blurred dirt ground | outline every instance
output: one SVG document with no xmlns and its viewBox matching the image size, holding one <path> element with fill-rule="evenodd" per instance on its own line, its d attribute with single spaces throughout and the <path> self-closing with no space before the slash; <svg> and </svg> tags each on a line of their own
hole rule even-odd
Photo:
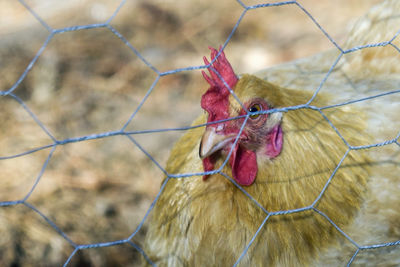
<svg viewBox="0 0 400 267">
<path fill-rule="evenodd" d="M 134 232 L 158 192 L 163 173 L 134 143 L 123 135 L 74 143 L 41 150 L 24 156 L 0 160 L 0 201 L 21 200 L 28 194 L 39 177 L 40 179 L 27 201 L 58 226 L 76 244 L 87 244 L 125 239 Z M 156 73 L 139 58 L 106 27 L 61 33 L 54 36 L 23 81 L 13 91 L 57 140 L 61 140 L 121 129 L 137 108 L 157 77 Z M 143 1 L 126 1 L 111 23 L 149 63 L 161 72 L 202 64 L 202 55 L 209 55 L 208 46 L 217 47 L 225 42 L 243 11 L 243 7 L 236 1 L 185 0 Z M 261 8 L 247 12 L 225 50 L 237 73 L 252 72 L 335 48 L 334 46 L 299 7 L 293 4 L 279 7 Z M 0 206 L 0 266 L 62 266 L 74 249 L 46 220 L 26 205 Z M 199 103 L 201 95 L 208 87 L 201 77 L 200 70 L 182 72 L 160 77 L 148 98 L 127 127 L 127 131 L 168 128 L 188 126 L 201 110 Z M 20 2 L 0 0 L 0 90 L 6 91 L 13 86 L 48 37 L 49 32 Z M 22 105 L 10 96 L 0 96 L 0 157 L 7 157 L 54 143 Z M 30 1 L 25 1 L 52 29 L 104 22 L 113 14 L 121 1 Z M 338 1 L 298 0 L 300 4 L 310 13 L 339 45 L 343 44 L 352 24 L 378 0 L 342 0 Z M 77 252 L 68 266 L 136 266 L 140 255 L 131 245 L 125 245 L 88 249 Z M 170 149 L 182 131 L 131 135 L 163 167 Z M 132 240 L 139 245 L 146 231 L 146 223 Z M 53 153 L 42 175 L 42 169 L 49 153 Z M 250 6 L 263 1 L 242 1 Z"/>
</svg>

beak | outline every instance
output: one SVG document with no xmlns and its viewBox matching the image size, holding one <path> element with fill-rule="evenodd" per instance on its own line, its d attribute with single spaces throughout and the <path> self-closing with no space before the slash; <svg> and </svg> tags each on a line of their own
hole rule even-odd
<svg viewBox="0 0 400 267">
<path fill-rule="evenodd" d="M 203 159 L 211 155 L 217 151 L 222 149 L 224 147 L 230 142 L 235 139 L 236 135 L 237 134 L 231 134 L 227 135 L 221 134 L 217 134 L 214 128 L 210 127 L 211 128 L 206 129 L 205 133 L 204 133 L 200 144 L 199 151 L 199 155 L 201 159 Z"/>
</svg>

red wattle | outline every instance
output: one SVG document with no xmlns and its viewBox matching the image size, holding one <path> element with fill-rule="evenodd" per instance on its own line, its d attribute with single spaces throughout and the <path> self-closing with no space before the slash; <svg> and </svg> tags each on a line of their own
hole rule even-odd
<svg viewBox="0 0 400 267">
<path fill-rule="evenodd" d="M 214 170 L 214 163 L 211 158 L 212 157 L 207 157 L 203 159 L 203 164 L 204 170 L 205 172 Z M 203 178 L 203 180 L 206 180 L 207 179 L 209 175 L 204 175 Z"/>
<path fill-rule="evenodd" d="M 257 173 L 258 169 L 256 157 L 256 153 L 254 151 L 248 150 L 237 145 L 234 149 L 230 158 L 230 164 L 232 168 L 232 173 L 233 177 L 240 185 L 244 186 L 248 186 L 252 184 L 255 180 Z"/>
</svg>

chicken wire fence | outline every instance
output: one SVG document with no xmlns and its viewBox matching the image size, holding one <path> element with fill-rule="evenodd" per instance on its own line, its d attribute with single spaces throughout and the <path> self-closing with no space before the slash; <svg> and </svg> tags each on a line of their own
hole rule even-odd
<svg viewBox="0 0 400 267">
<path fill-rule="evenodd" d="M 23 72 L 10 88 L 2 88 L 0 94 L 2 98 L 9 97 L 18 103 L 52 141 L 46 145 L 36 147 L 17 154 L 12 154 L 0 157 L 1 161 L 24 157 L 39 151 L 50 151 L 37 176 L 33 185 L 23 198 L 19 199 L 0 202 L 2 208 L 13 206 L 25 206 L 31 210 L 57 232 L 73 248 L 73 252 L 65 260 L 64 266 L 69 265 L 77 251 L 128 244 L 141 253 L 150 264 L 154 265 L 140 246 L 133 241 L 134 236 L 139 232 L 170 179 L 182 178 L 189 179 L 193 176 L 218 173 L 226 177 L 265 213 L 265 218 L 237 260 L 235 266 L 239 264 L 263 227 L 271 217 L 310 210 L 322 216 L 331 224 L 349 241 L 354 245 L 354 254 L 348 261 L 349 266 L 361 251 L 399 245 L 400 241 L 387 243 L 381 243 L 365 246 L 356 242 L 341 229 L 326 215 L 316 207 L 335 174 L 350 151 L 394 144 L 400 146 L 399 140 L 400 132 L 395 138 L 379 143 L 361 146 L 351 146 L 341 134 L 340 132 L 324 113 L 326 109 L 352 104 L 387 95 L 400 93 L 399 89 L 367 97 L 346 101 L 341 103 L 323 107 L 316 107 L 311 104 L 340 60 L 343 56 L 367 48 L 391 46 L 400 53 L 400 48 L 393 43 L 400 32 L 399 30 L 391 39 L 352 48 L 346 50 L 341 47 L 306 9 L 298 1 L 289 1 L 251 5 L 247 5 L 240 0 L 236 2 L 242 6 L 242 13 L 223 44 L 222 49 L 228 46 L 239 25 L 250 10 L 266 8 L 275 6 L 296 6 L 336 48 L 340 52 L 338 57 L 332 62 L 330 68 L 317 88 L 315 88 L 313 97 L 306 103 L 302 105 L 257 112 L 258 113 L 287 112 L 299 109 L 312 109 L 320 113 L 347 146 L 347 150 L 327 181 L 319 195 L 311 205 L 297 209 L 272 212 L 266 210 L 233 179 L 221 171 L 228 161 L 230 154 L 222 166 L 217 170 L 201 173 L 192 173 L 170 174 L 164 168 L 136 139 L 134 135 L 159 133 L 173 131 L 183 131 L 199 127 L 203 127 L 207 124 L 186 127 L 157 129 L 153 130 L 131 131 L 126 129 L 152 93 L 154 88 L 162 77 L 189 71 L 210 68 L 223 80 L 222 76 L 210 65 L 193 66 L 165 71 L 161 71 L 149 62 L 111 23 L 116 16 L 124 7 L 126 0 L 122 1 L 110 17 L 103 23 L 84 25 L 79 25 L 61 28 L 53 28 L 29 5 L 23 0 L 18 1 L 48 32 L 47 38 Z M 123 42 L 135 56 L 139 58 L 144 64 L 156 74 L 155 79 L 140 102 L 127 121 L 118 130 L 96 133 L 73 138 L 59 139 L 52 133 L 30 107 L 15 92 L 24 80 L 48 46 L 50 41 L 57 35 L 78 31 L 92 30 L 102 28 L 111 32 L 113 36 Z M 114 136 L 125 136 L 163 172 L 166 177 L 157 195 L 151 204 L 137 228 L 126 238 L 107 242 L 84 244 L 78 244 L 64 232 L 57 222 L 52 220 L 33 204 L 28 201 L 40 182 L 57 147 L 69 145 L 75 143 L 87 142 L 91 140 L 108 138 Z M 254 114 L 248 113 L 240 118 L 245 118 L 241 128 L 242 131 L 249 116 Z M 242 106 L 243 105 L 231 89 L 231 93 Z M 228 84 L 224 81 L 225 85 L 229 88 Z"/>
</svg>

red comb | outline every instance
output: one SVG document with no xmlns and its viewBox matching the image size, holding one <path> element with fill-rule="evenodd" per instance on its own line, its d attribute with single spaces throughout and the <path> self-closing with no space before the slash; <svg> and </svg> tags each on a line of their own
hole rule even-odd
<svg viewBox="0 0 400 267">
<path fill-rule="evenodd" d="M 238 79 L 232 68 L 230 64 L 226 58 L 224 53 L 222 50 L 222 45 L 219 49 L 221 52 L 217 59 L 213 62 L 212 66 L 220 75 L 223 79 L 229 86 L 232 89 L 238 80 Z M 203 70 L 202 72 L 203 76 L 207 81 L 211 87 L 216 86 L 220 87 L 221 89 L 226 87 L 224 83 L 218 75 L 212 70 L 211 65 L 208 69 L 211 76 L 210 78 Z M 209 47 L 211 51 L 211 61 L 213 61 L 218 54 L 218 52 L 215 48 Z M 204 63 L 209 66 L 210 63 L 206 57 L 203 57 Z"/>
<path fill-rule="evenodd" d="M 221 52 L 218 57 L 208 69 L 211 76 L 208 76 L 203 70 L 202 73 L 204 78 L 210 85 L 210 87 L 207 91 L 202 97 L 201 104 L 202 108 L 207 111 L 209 115 L 208 122 L 226 119 L 229 117 L 229 91 L 225 84 L 225 83 L 232 89 L 232 91 L 238 80 L 238 79 L 220 46 Z M 215 59 L 218 54 L 217 50 L 211 47 L 208 48 L 211 50 L 211 62 Z M 210 64 L 206 57 L 204 57 L 204 62 L 206 65 Z M 219 75 L 213 71 L 219 72 Z"/>
</svg>

